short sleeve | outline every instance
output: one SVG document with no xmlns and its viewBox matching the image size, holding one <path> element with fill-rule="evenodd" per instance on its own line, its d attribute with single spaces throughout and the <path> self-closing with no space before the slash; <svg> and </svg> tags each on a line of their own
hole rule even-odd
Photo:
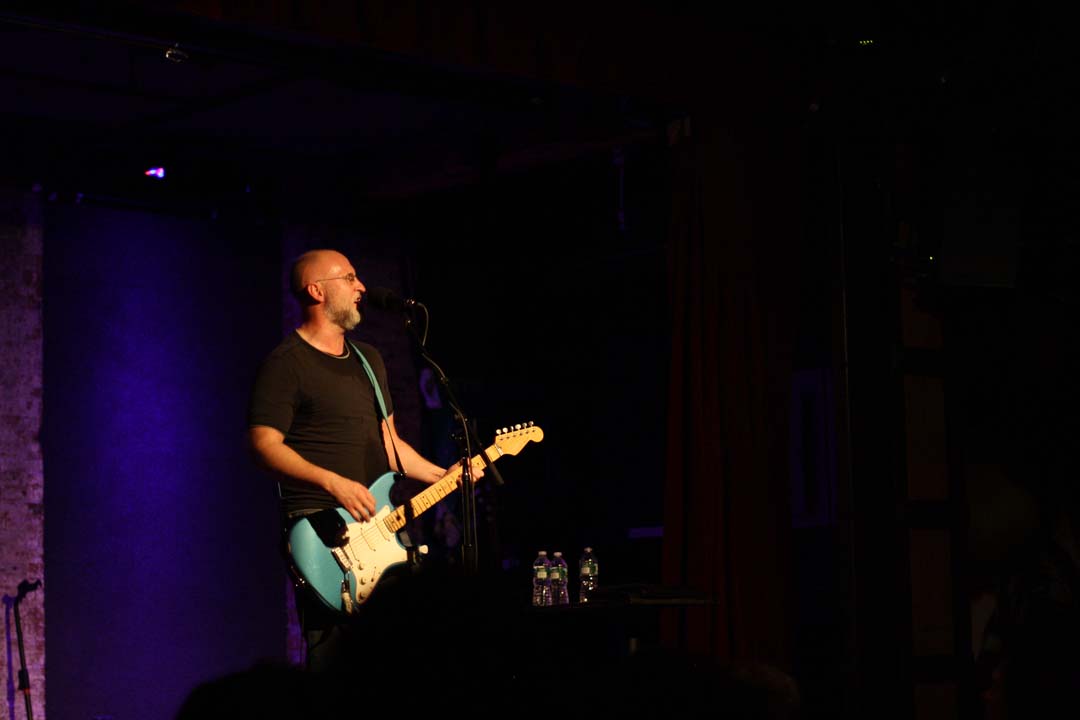
<svg viewBox="0 0 1080 720">
<path fill-rule="evenodd" d="M 292 424 L 299 400 L 299 380 L 297 371 L 288 360 L 288 355 L 273 354 L 261 365 L 255 380 L 248 409 L 248 426 L 268 426 L 287 434 Z"/>
</svg>

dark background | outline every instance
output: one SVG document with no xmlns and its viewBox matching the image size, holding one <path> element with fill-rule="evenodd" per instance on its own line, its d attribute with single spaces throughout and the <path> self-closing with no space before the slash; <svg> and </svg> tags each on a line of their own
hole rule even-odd
<svg viewBox="0 0 1080 720">
<path fill-rule="evenodd" d="M 895 697 L 897 718 L 918 704 L 917 685 L 958 676 L 957 715 L 978 716 L 973 660 L 981 630 L 977 602 L 1040 527 L 1039 502 L 1058 499 L 1072 476 L 1077 246 L 1071 204 L 1077 173 L 1074 59 L 1061 19 L 1004 3 L 939 10 L 730 11 L 723 24 L 687 6 L 659 10 L 632 3 L 581 18 L 486 14 L 486 33 L 452 63 L 449 36 L 467 37 L 466 10 L 356 10 L 357 26 L 416 22 L 417 40 L 395 45 L 377 32 L 358 43 L 334 19 L 354 15 L 333 3 L 323 14 L 287 4 L 265 15 L 196 3 L 53 12 L 18 6 L 0 15 L 3 182 L 11 191 L 34 194 L 46 208 L 44 284 L 46 533 L 49 711 L 54 717 L 168 717 L 194 684 L 286 653 L 285 578 L 277 555 L 273 483 L 254 468 L 244 450 L 244 413 L 252 372 L 294 317 L 283 290 L 284 266 L 302 249 L 330 246 L 347 252 L 364 281 L 420 300 L 430 309 L 429 351 L 445 370 L 485 440 L 500 426 L 532 420 L 545 430 L 545 440 L 499 462 L 506 486 L 482 489 L 481 564 L 528 589 L 526 567 L 541 547 L 574 558 L 586 543 L 598 549 L 606 583 L 659 584 L 671 440 L 672 262 L 679 168 L 672 127 L 724 128 L 743 140 L 734 154 L 745 183 L 697 201 L 752 216 L 751 242 L 784 249 L 760 258 L 749 284 L 784 276 L 793 311 L 767 292 L 762 323 L 789 360 L 782 446 L 772 457 L 786 485 L 783 566 L 758 569 L 784 577 L 786 668 L 800 683 L 809 716 L 869 716 L 874 698 Z M 912 658 L 908 529 L 925 526 L 951 533 L 956 656 L 921 665 Z M 914 507 L 904 501 L 903 391 L 896 378 L 902 371 L 944 379 L 950 503 Z M 386 348 L 401 429 L 431 453 L 443 419 L 422 408 L 415 383 L 420 363 L 396 318 L 373 314 L 357 334 Z M 898 288 L 942 322 L 945 340 L 937 354 L 905 351 Z M 730 439 L 719 431 L 693 436 L 722 448 Z M 141 174 L 152 165 L 168 170 L 161 182 Z M 184 62 L 164 58 L 175 42 Z"/>
</svg>

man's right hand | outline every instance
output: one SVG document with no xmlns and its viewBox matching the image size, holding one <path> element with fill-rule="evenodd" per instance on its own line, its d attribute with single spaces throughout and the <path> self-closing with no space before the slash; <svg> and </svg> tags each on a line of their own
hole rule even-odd
<svg viewBox="0 0 1080 720">
<path fill-rule="evenodd" d="M 329 470 L 310 463 L 284 443 L 285 436 L 280 430 L 266 426 L 252 426 L 249 431 L 250 445 L 257 459 L 263 466 L 290 481 L 312 484 L 329 492 L 347 512 L 359 521 L 370 519 L 376 511 L 375 498 L 366 487 Z"/>
<path fill-rule="evenodd" d="M 346 511 L 358 521 L 367 520 L 374 516 L 376 509 L 375 499 L 369 489 L 357 482 L 338 476 L 328 489 L 333 496 Z"/>
</svg>

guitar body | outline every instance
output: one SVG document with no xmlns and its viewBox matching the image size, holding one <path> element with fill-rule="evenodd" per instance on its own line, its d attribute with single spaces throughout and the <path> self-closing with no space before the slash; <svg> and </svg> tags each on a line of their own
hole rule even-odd
<svg viewBox="0 0 1080 720">
<path fill-rule="evenodd" d="M 395 532 L 389 531 L 382 522 L 393 510 L 389 495 L 395 482 L 395 474 L 391 472 L 381 475 L 369 489 L 376 501 L 376 514 L 370 521 L 358 522 L 341 507 L 326 512 L 335 512 L 344 524 L 344 535 L 340 546 L 327 545 L 308 517 L 300 518 L 288 532 L 287 541 L 295 572 L 303 584 L 311 588 L 324 604 L 334 610 L 349 612 L 341 593 L 343 580 L 348 581 L 350 601 L 360 603 L 366 601 L 386 570 L 407 561 L 408 553 Z"/>
</svg>

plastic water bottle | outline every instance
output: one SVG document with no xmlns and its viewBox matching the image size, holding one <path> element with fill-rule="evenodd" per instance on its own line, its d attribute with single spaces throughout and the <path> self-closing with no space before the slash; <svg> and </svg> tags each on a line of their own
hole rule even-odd
<svg viewBox="0 0 1080 720">
<path fill-rule="evenodd" d="M 551 564 L 545 551 L 541 550 L 533 563 L 533 583 L 532 606 L 550 606 L 552 602 L 552 597 L 550 573 Z"/>
<path fill-rule="evenodd" d="M 553 558 L 551 566 L 551 586 L 552 604 L 557 605 L 569 605 L 568 584 L 568 566 L 566 561 L 561 552 L 557 551 L 553 553 Z"/>
<path fill-rule="evenodd" d="M 591 547 L 586 546 L 579 560 L 579 592 L 578 603 L 585 604 L 591 600 L 598 583 L 598 563 L 595 555 Z"/>
</svg>

